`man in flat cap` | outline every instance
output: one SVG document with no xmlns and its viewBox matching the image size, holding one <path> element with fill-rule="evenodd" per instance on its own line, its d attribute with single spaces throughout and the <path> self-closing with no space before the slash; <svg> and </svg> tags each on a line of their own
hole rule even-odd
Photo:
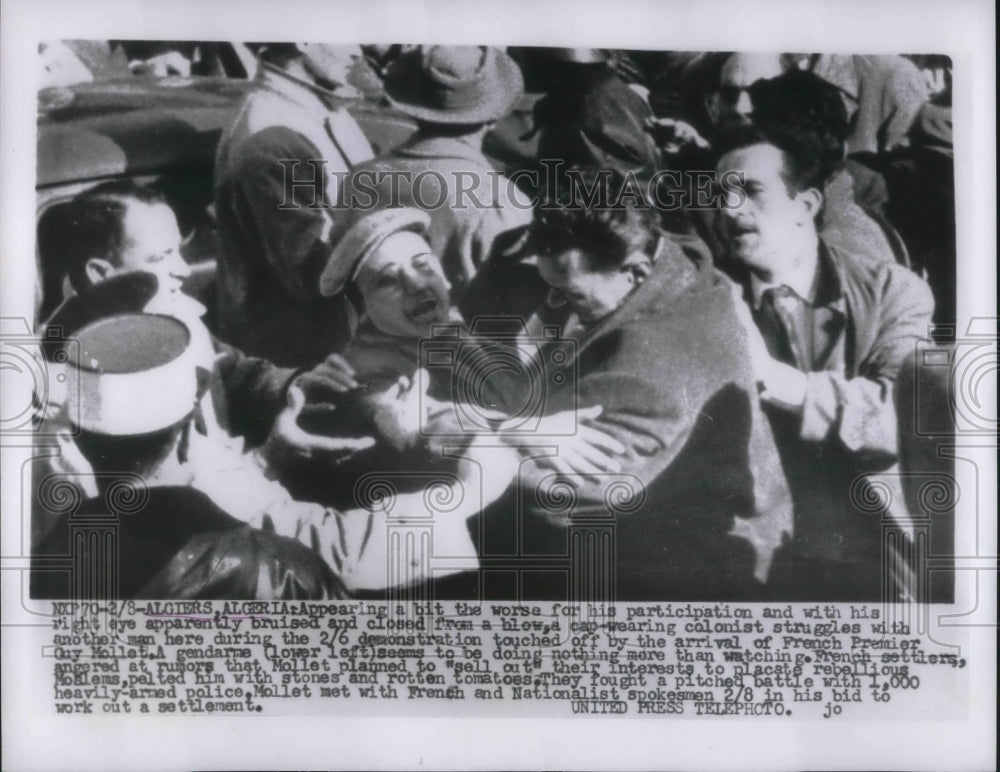
<svg viewBox="0 0 1000 772">
<path fill-rule="evenodd" d="M 428 239 L 456 293 L 460 292 L 491 251 L 494 240 L 503 233 L 527 224 L 530 220 L 530 200 L 507 178 L 494 169 L 481 150 L 484 138 L 491 126 L 510 111 L 523 92 L 523 80 L 517 64 L 504 52 L 494 48 L 466 46 L 431 46 L 404 53 L 389 68 L 384 85 L 389 103 L 417 120 L 418 132 L 403 145 L 356 170 L 352 176 L 350 201 L 353 206 L 367 209 L 402 206 L 421 208 L 431 215 Z"/>
<path fill-rule="evenodd" d="M 290 367 L 310 366 L 348 343 L 353 332 L 349 305 L 341 298 L 323 298 L 317 294 L 317 280 L 331 246 L 330 235 L 337 212 L 332 207 L 339 197 L 339 179 L 354 166 L 373 157 L 371 146 L 352 116 L 343 108 L 346 76 L 361 50 L 355 47 L 301 43 L 269 45 L 264 51 L 257 79 L 233 123 L 223 135 L 218 149 L 215 176 L 215 198 L 222 249 L 218 281 L 218 326 L 221 337 L 247 352 Z"/>
<path fill-rule="evenodd" d="M 451 340 L 466 327 L 460 314 L 449 302 L 449 285 L 427 239 L 429 216 L 418 209 L 400 208 L 365 214 L 347 231 L 334 250 L 320 281 L 323 294 L 346 293 L 358 299 L 360 313 L 371 323 L 363 324 L 358 338 L 344 355 L 358 372 L 389 368 L 409 377 L 433 359 L 424 345 L 432 341 Z M 479 384 L 479 366 L 511 354 L 516 339 L 509 334 L 516 319 L 492 317 L 491 322 L 500 322 L 500 327 L 474 326 L 462 344 L 465 355 L 455 362 L 455 367 L 431 367 L 430 398 L 443 401 L 450 415 L 457 417 L 455 403 L 470 400 L 466 385 Z M 609 454 L 624 452 L 624 446 L 603 432 L 581 426 L 576 433 L 553 442 L 559 446 L 559 458 L 541 464 L 582 473 L 606 471 L 615 464 Z M 507 417 L 493 405 L 486 409 L 498 423 Z M 586 418 L 588 414 L 581 410 L 575 417 Z M 500 379 L 498 388 L 505 388 L 506 380 Z M 471 408 L 480 413 L 483 404 Z"/>
</svg>

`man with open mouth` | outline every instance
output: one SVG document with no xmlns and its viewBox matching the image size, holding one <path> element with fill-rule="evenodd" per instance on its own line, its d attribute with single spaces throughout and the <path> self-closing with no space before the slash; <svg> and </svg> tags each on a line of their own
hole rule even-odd
<svg viewBox="0 0 1000 772">
<path fill-rule="evenodd" d="M 396 208 L 372 212 L 352 222 L 331 254 L 320 281 L 320 291 L 328 297 L 346 291 L 364 318 L 359 337 L 362 341 L 374 335 L 407 341 L 415 348 L 416 341 L 432 334 L 432 326 L 460 320 L 451 305 L 450 284 L 445 277 L 440 261 L 425 237 L 430 220 L 428 213 L 412 208 Z M 356 340 L 352 348 L 359 347 Z"/>
</svg>

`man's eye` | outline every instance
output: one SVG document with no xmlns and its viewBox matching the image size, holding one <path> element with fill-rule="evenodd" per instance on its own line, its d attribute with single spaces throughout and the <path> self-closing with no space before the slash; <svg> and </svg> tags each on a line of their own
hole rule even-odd
<svg viewBox="0 0 1000 772">
<path fill-rule="evenodd" d="M 433 267 L 430 262 L 426 257 L 417 257 L 412 260 L 412 266 L 418 271 L 424 273 L 433 273 L 434 271 Z"/>
<path fill-rule="evenodd" d="M 381 274 L 377 279 L 375 284 L 377 288 L 386 288 L 394 286 L 396 283 L 396 277 L 390 274 Z"/>
</svg>

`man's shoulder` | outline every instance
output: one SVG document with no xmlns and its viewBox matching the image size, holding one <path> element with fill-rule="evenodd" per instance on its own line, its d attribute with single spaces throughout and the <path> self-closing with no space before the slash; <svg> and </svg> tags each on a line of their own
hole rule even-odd
<svg viewBox="0 0 1000 772">
<path fill-rule="evenodd" d="M 619 316 L 604 328 L 596 332 L 595 338 L 614 336 L 616 345 L 639 352 L 648 359 L 648 368 L 671 367 L 672 351 L 692 362 L 711 359 L 722 362 L 741 345 L 742 339 L 735 313 L 731 283 L 710 264 L 696 262 L 689 251 L 676 244 L 671 244 L 657 262 L 653 273 L 626 303 Z"/>
<path fill-rule="evenodd" d="M 933 307 L 933 299 L 927 283 L 910 269 L 897 263 L 884 261 L 861 253 L 847 252 L 836 245 L 825 243 L 826 253 L 836 266 L 843 290 L 848 303 L 881 303 L 902 297 L 916 308 L 929 304 Z"/>
<path fill-rule="evenodd" d="M 718 308 L 727 306 L 729 291 L 725 279 L 713 266 L 711 254 L 704 242 L 696 236 L 663 231 L 660 236 L 657 257 L 650 274 L 645 283 L 649 285 L 644 293 L 636 292 L 637 305 L 645 310 L 644 315 L 652 315 L 660 317 L 691 316 L 699 317 L 717 312 Z"/>
<path fill-rule="evenodd" d="M 854 283 L 875 286 L 883 284 L 892 278 L 899 282 L 920 282 L 920 278 L 911 270 L 893 261 L 887 261 L 872 253 L 858 249 L 848 250 L 843 245 L 831 242 L 825 238 L 822 241 L 827 256 L 837 268 L 842 279 Z"/>
<path fill-rule="evenodd" d="M 860 54 L 851 56 L 851 58 L 859 75 L 870 77 L 879 77 L 888 81 L 898 77 L 912 77 L 921 78 L 919 70 L 913 62 L 901 55 L 873 54 Z"/>
</svg>

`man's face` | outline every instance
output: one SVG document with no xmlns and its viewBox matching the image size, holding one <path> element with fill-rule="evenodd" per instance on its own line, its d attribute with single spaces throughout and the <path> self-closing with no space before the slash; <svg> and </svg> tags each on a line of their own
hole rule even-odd
<svg viewBox="0 0 1000 772">
<path fill-rule="evenodd" d="M 565 302 L 579 317 L 582 323 L 589 325 L 597 322 L 617 310 L 636 286 L 635 277 L 628 267 L 609 270 L 595 270 L 585 252 L 576 247 L 552 254 L 542 254 L 538 256 L 538 266 L 541 277 L 550 287 L 549 303 L 555 307 Z"/>
<path fill-rule="evenodd" d="M 123 222 L 124 237 L 122 249 L 118 263 L 109 273 L 113 275 L 141 271 L 155 274 L 159 281 L 160 291 L 165 293 L 180 292 L 183 281 L 191 272 L 180 251 L 182 240 L 175 215 L 168 205 L 159 203 L 149 204 L 132 200 L 128 205 Z"/>
<path fill-rule="evenodd" d="M 301 43 L 297 45 L 302 52 L 305 66 L 317 78 L 329 84 L 338 85 L 346 84 L 348 75 L 355 62 L 361 57 L 361 50 L 359 45 L 341 45 L 306 43 Z"/>
<path fill-rule="evenodd" d="M 721 129 L 748 122 L 753 111 L 753 107 L 748 89 L 757 81 L 777 77 L 783 73 L 780 54 L 737 54 L 730 55 L 721 69 L 719 88 L 707 98 L 706 105 L 711 119 L 716 128 Z"/>
<path fill-rule="evenodd" d="M 798 257 L 802 242 L 799 236 L 804 228 L 815 228 L 815 197 L 806 192 L 791 194 L 783 177 L 784 158 L 780 149 L 768 144 L 758 144 L 732 151 L 721 158 L 716 170 L 719 177 L 727 172 L 742 173 L 743 183 L 735 186 L 741 189 L 744 195 L 742 203 L 736 207 L 723 207 L 721 211 L 721 225 L 730 253 L 764 278 L 790 268 Z"/>
<path fill-rule="evenodd" d="M 449 320 L 450 298 L 450 286 L 445 277 L 439 260 L 423 237 L 413 232 L 402 231 L 390 235 L 360 265 L 355 281 L 364 299 L 366 312 L 376 327 L 389 334 L 403 337 L 422 338 L 429 334 L 431 325 L 445 323 Z"/>
</svg>

